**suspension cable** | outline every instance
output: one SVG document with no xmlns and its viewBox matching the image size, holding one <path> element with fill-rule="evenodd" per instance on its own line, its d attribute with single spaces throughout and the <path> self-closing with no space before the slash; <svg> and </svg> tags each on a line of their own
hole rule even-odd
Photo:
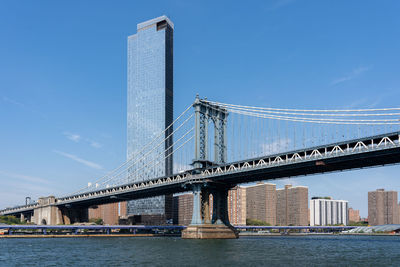
<svg viewBox="0 0 400 267">
<path fill-rule="evenodd" d="M 299 122 L 317 123 L 334 124 L 352 124 L 369 125 L 392 124 L 400 124 L 400 120 L 396 119 L 392 120 L 350 120 L 328 119 L 318 119 L 298 117 L 293 117 L 279 116 L 263 114 L 256 113 L 250 112 L 246 112 L 234 110 L 229 110 L 232 112 L 239 114 L 251 116 L 255 117 L 271 119 L 280 120 L 285 120 Z"/>
<path fill-rule="evenodd" d="M 136 159 L 134 158 L 139 155 L 141 153 L 158 139 L 170 128 L 185 114 L 186 114 L 189 109 L 194 105 L 192 104 L 191 104 L 168 126 L 162 131 L 154 138 L 144 146 L 136 153 L 130 158 L 119 166 L 95 181 L 94 184 L 98 183 L 103 180 L 105 179 L 114 173 L 118 171 L 123 167 L 132 161 Z M 73 194 L 76 194 L 90 187 L 84 187 L 79 190 L 74 192 Z M 168 137 L 161 141 L 164 142 Z M 190 118 L 193 117 L 193 113 L 190 117 Z"/>
<path fill-rule="evenodd" d="M 352 113 L 345 114 L 341 113 L 336 114 L 322 113 L 309 113 L 289 112 L 285 112 L 275 111 L 263 110 L 259 108 L 255 107 L 250 107 L 248 108 L 244 106 L 232 105 L 228 104 L 224 105 L 225 104 L 221 105 L 229 110 L 233 109 L 238 110 L 249 111 L 262 113 L 273 114 L 294 115 L 316 116 L 335 116 L 349 117 L 353 116 L 356 117 L 361 116 L 365 117 L 378 116 L 399 116 L 400 114 L 400 113 L 360 113 L 356 114 Z"/>
<path fill-rule="evenodd" d="M 307 109 L 283 109 L 275 108 L 257 107 L 241 105 L 237 105 L 218 102 L 203 100 L 201 101 L 207 102 L 214 105 L 229 106 L 233 106 L 247 108 L 252 108 L 264 110 L 281 111 L 289 111 L 310 112 L 357 112 L 378 111 L 385 111 L 396 110 L 400 110 L 400 106 L 399 108 L 389 108 L 369 109 L 340 109 L 338 110 L 320 109 L 311 110 Z"/>
<path fill-rule="evenodd" d="M 157 157 L 164 154 L 181 140 L 189 133 L 195 128 L 193 127 L 188 131 L 187 131 L 185 135 L 184 135 L 161 153 L 158 154 Z M 133 167 L 133 164 L 129 166 L 128 167 L 121 171 L 117 174 L 111 177 L 107 180 L 102 182 L 101 184 L 104 185 L 104 184 L 109 182 L 113 179 L 120 176 L 125 171 Z M 137 172 L 143 169 L 143 167 L 142 166 L 142 168 L 135 171 L 134 173 L 139 173 Z M 151 163 L 155 161 L 153 160 L 148 164 L 144 166 L 148 166 Z M 164 157 L 164 158 L 165 159 L 167 156 Z M 130 176 L 132 176 L 131 174 Z"/>
</svg>

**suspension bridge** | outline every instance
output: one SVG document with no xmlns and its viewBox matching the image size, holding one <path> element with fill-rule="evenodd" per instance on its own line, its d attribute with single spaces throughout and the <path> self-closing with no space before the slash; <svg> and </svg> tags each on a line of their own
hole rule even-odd
<svg viewBox="0 0 400 267">
<path fill-rule="evenodd" d="M 37 202 L 5 209 L 0 211 L 0 215 L 34 216 L 39 225 L 41 221 L 39 217 L 47 216 L 47 222 L 60 223 L 69 223 L 80 220 L 79 211 L 95 205 L 190 191 L 194 194 L 192 223 L 182 234 L 188 238 L 200 238 L 215 237 L 230 238 L 238 236 L 230 226 L 227 211 L 227 191 L 237 184 L 361 168 L 400 163 L 400 108 L 340 109 L 285 109 L 228 104 L 201 99 L 197 96 L 195 102 L 189 106 L 162 133 L 153 131 L 151 123 L 143 130 L 152 137 L 152 141 L 142 146 L 132 157 L 105 176 L 91 182 L 77 191 L 60 197 L 42 198 Z M 167 160 L 173 163 L 173 171 L 167 174 L 167 168 L 161 168 Z M 213 196 L 212 217 L 209 212 L 209 194 Z"/>
</svg>

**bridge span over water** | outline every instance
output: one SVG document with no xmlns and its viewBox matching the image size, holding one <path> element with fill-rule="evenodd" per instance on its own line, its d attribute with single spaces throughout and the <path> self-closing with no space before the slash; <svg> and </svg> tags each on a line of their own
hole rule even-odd
<svg viewBox="0 0 400 267">
<path fill-rule="evenodd" d="M 237 236 L 230 226 L 227 214 L 227 191 L 238 184 L 260 181 L 346 170 L 380 166 L 400 163 L 400 131 L 393 131 L 343 140 L 324 138 L 335 141 L 276 153 L 265 152 L 264 146 L 262 152 L 250 154 L 254 157 L 229 161 L 227 159 L 227 139 L 228 111 L 253 115 L 254 109 L 247 110 L 222 104 L 218 104 L 197 98 L 193 106 L 195 110 L 194 119 L 195 126 L 176 140 L 183 143 L 166 148 L 161 158 L 173 156 L 177 150 L 194 138 L 193 150 L 195 158 L 192 162 L 192 167 L 181 170 L 173 175 L 163 176 L 150 176 L 152 166 L 140 159 L 133 160 L 135 164 L 129 164 L 116 174 L 109 176 L 103 184 L 95 184 L 67 196 L 43 198 L 36 203 L 9 208 L 0 211 L 0 215 L 34 216 L 38 224 L 42 223 L 42 218 L 46 218 L 45 222 L 52 224 L 59 223 L 71 223 L 82 219 L 84 210 L 91 206 L 102 204 L 189 191 L 193 191 L 194 197 L 192 224 L 184 231 L 187 237 L 200 238 L 214 236 L 229 238 Z M 318 123 L 362 125 L 399 124 L 395 120 L 361 119 L 357 121 L 353 117 L 347 121 L 339 118 L 321 119 Z M 251 142 L 264 134 L 250 128 Z M 209 212 L 209 194 L 213 194 L 213 209 L 212 218 Z M 298 117 L 292 120 L 308 123 L 307 118 L 314 124 L 317 119 Z M 256 117 L 264 119 L 270 116 L 278 116 L 256 111 Z M 244 135 L 248 129 L 240 126 L 237 135 Z M 213 135 L 209 132 L 209 120 L 214 124 Z M 326 110 L 303 113 L 308 116 Z M 195 134 L 190 138 L 185 139 L 192 130 Z M 345 109 L 338 115 L 349 115 Z M 193 115 L 182 124 L 175 129 L 179 130 Z M 286 113 L 296 113 L 291 111 L 278 111 Z M 285 119 L 293 117 L 278 115 Z M 236 145 L 235 138 L 230 144 Z M 363 118 L 373 115 L 367 113 Z M 150 145 L 145 151 L 153 149 Z M 236 135 L 232 132 L 231 139 Z M 214 154 L 212 160 L 209 154 Z M 140 176 L 146 179 L 136 179 Z M 236 127 L 232 123 L 230 128 Z M 252 147 L 246 144 L 245 148 Z M 258 125 L 259 130 L 263 127 Z M 312 144 L 316 144 L 313 139 Z"/>
</svg>

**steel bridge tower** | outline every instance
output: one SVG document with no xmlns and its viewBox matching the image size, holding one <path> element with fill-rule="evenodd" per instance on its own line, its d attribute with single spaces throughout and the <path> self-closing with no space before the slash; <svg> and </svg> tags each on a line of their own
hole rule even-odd
<svg viewBox="0 0 400 267">
<path fill-rule="evenodd" d="M 229 186 L 225 184 L 201 180 L 184 185 L 193 191 L 193 211 L 192 220 L 189 226 L 182 233 L 182 238 L 237 238 L 238 234 L 229 223 L 227 201 Z M 228 112 L 225 108 L 212 104 L 205 100 L 200 99 L 198 94 L 193 105 L 195 112 L 195 156 L 193 163 L 196 172 L 214 165 L 218 165 L 226 163 L 227 159 L 227 141 L 226 135 Z M 214 157 L 212 161 L 210 158 L 209 143 L 209 122 L 211 121 L 214 127 Z M 212 218 L 210 212 L 210 195 L 212 195 Z"/>
<path fill-rule="evenodd" d="M 216 105 L 210 104 L 208 101 L 199 99 L 198 94 L 193 105 L 195 112 L 195 157 L 193 164 L 195 168 L 205 168 L 211 165 L 226 163 L 227 159 L 226 134 L 228 112 L 226 109 Z M 209 131 L 209 122 L 212 121 L 214 128 L 214 160 L 211 162 L 209 155 L 210 151 L 208 151 Z"/>
</svg>

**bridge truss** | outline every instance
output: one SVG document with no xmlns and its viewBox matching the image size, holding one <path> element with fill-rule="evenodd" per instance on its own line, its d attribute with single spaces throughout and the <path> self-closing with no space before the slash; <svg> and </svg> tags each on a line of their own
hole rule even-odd
<svg viewBox="0 0 400 267">
<path fill-rule="evenodd" d="M 182 192 L 191 190 L 189 184 L 220 182 L 233 186 L 237 184 L 262 180 L 283 178 L 360 168 L 399 163 L 400 159 L 400 131 L 384 135 L 379 135 L 361 139 L 356 139 L 345 142 L 334 143 L 324 146 L 315 147 L 305 150 L 299 150 L 224 164 L 203 169 L 199 172 L 195 172 L 196 168 L 188 171 L 170 176 L 164 176 L 149 180 L 125 184 L 90 192 L 80 193 L 58 198 L 56 205 L 63 206 L 69 205 L 88 206 L 116 202 L 126 199 L 136 199 L 165 194 Z M 1 215 L 13 214 L 33 210 L 39 204 L 33 204 L 0 210 Z"/>
<path fill-rule="evenodd" d="M 106 175 L 73 193 L 57 198 L 56 205 L 81 205 L 86 206 L 181 192 L 191 190 L 191 184 L 200 183 L 223 183 L 228 187 L 241 183 L 358 168 L 398 163 L 399 157 L 400 108 L 352 109 L 283 109 L 237 105 L 211 101 L 197 97 L 195 102 L 187 108 L 162 133 L 153 133 L 153 140 L 134 153 L 128 160 Z M 38 202 L 27 205 L 1 210 L 0 214 L 12 214 L 18 212 L 32 210 L 38 207 Z M 167 176 L 156 166 L 163 163 L 167 158 L 173 161 L 173 175 Z M 173 143 L 165 142 L 173 137 Z M 193 107 L 194 113 L 188 111 Z"/>
</svg>

